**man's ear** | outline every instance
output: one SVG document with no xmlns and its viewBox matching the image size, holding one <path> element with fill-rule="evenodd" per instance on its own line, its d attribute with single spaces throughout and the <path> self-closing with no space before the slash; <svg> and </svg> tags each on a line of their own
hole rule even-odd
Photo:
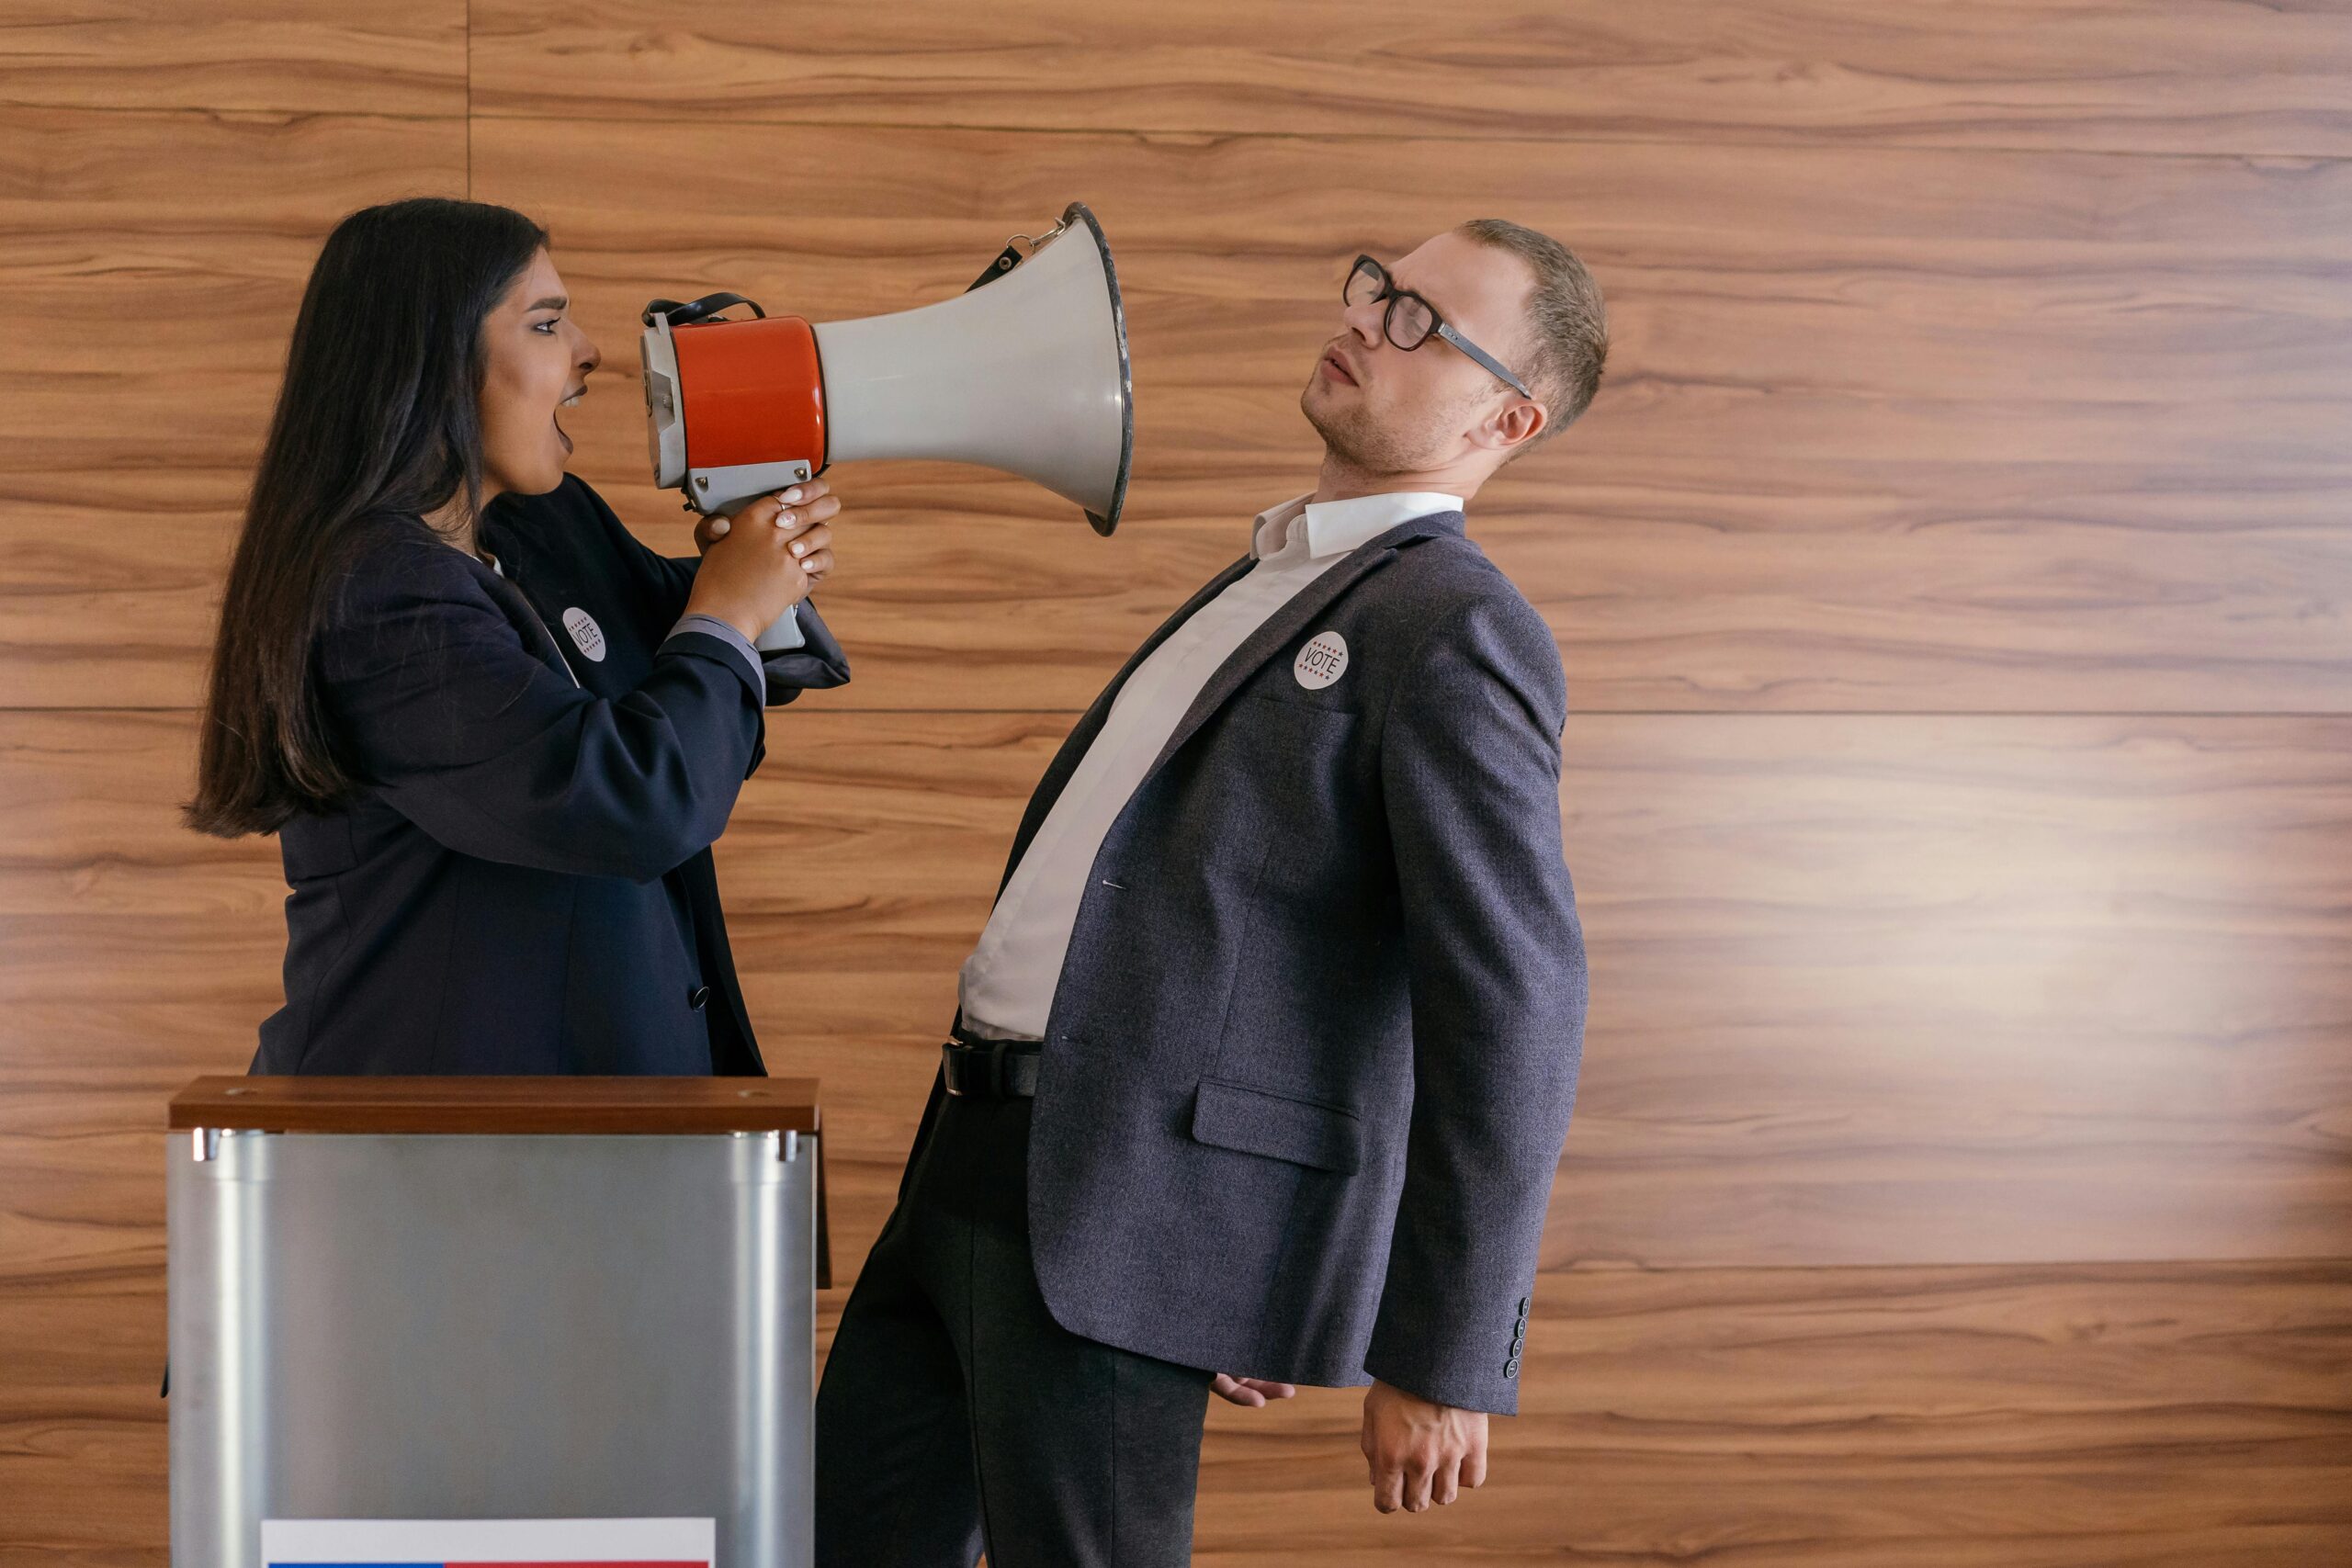
<svg viewBox="0 0 2352 1568">
<path fill-rule="evenodd" d="M 1548 412 L 1541 404 L 1526 399 L 1514 399 L 1504 408 L 1483 422 L 1478 432 L 1478 444 L 1494 449 L 1506 450 L 1521 447 L 1540 433 L 1548 422 Z"/>
</svg>

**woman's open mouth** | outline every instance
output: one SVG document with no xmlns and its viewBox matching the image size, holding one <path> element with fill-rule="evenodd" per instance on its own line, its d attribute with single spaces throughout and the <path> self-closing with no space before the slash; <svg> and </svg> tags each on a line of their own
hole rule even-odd
<svg viewBox="0 0 2352 1568">
<path fill-rule="evenodd" d="M 557 414 L 551 417 L 551 423 L 568 456 L 574 450 L 574 443 L 560 423 L 560 414 L 561 410 L 578 406 L 584 396 L 584 387 L 572 392 L 559 402 Z"/>
</svg>

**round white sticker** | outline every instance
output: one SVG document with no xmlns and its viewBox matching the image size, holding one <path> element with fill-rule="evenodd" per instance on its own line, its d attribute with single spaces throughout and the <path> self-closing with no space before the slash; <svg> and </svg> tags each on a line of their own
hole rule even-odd
<svg viewBox="0 0 2352 1568">
<path fill-rule="evenodd" d="M 1340 678 L 1348 663 L 1349 652 L 1343 638 L 1337 632 L 1326 631 L 1318 634 L 1303 646 L 1295 660 L 1294 672 L 1298 683 L 1306 689 L 1316 690 L 1329 687 Z"/>
<path fill-rule="evenodd" d="M 582 652 L 591 660 L 601 662 L 605 657 L 606 644 L 598 624 L 588 612 L 576 606 L 566 609 L 561 615 L 562 623 Z"/>
</svg>

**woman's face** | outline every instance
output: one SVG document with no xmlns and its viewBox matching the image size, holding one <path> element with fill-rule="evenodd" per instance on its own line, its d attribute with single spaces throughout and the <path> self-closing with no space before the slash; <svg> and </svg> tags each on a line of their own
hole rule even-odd
<svg viewBox="0 0 2352 1568">
<path fill-rule="evenodd" d="M 560 412 L 584 394 L 586 378 L 600 363 L 600 353 L 571 318 L 566 290 L 544 247 L 482 323 L 485 369 L 480 401 L 485 498 L 500 493 L 539 494 L 560 485 L 574 444 L 560 425 Z"/>
</svg>

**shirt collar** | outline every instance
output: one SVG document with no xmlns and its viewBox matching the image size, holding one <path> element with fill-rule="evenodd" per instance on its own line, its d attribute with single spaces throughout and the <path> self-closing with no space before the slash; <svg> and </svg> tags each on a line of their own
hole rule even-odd
<svg viewBox="0 0 2352 1568">
<path fill-rule="evenodd" d="M 1396 525 L 1437 512 L 1464 510 L 1462 498 L 1446 493 L 1412 491 L 1380 493 L 1326 502 L 1311 502 L 1311 491 L 1257 515 L 1250 553 L 1260 559 L 1284 550 L 1295 543 L 1295 523 L 1303 515 L 1307 555 L 1317 559 L 1348 552 Z"/>
</svg>

